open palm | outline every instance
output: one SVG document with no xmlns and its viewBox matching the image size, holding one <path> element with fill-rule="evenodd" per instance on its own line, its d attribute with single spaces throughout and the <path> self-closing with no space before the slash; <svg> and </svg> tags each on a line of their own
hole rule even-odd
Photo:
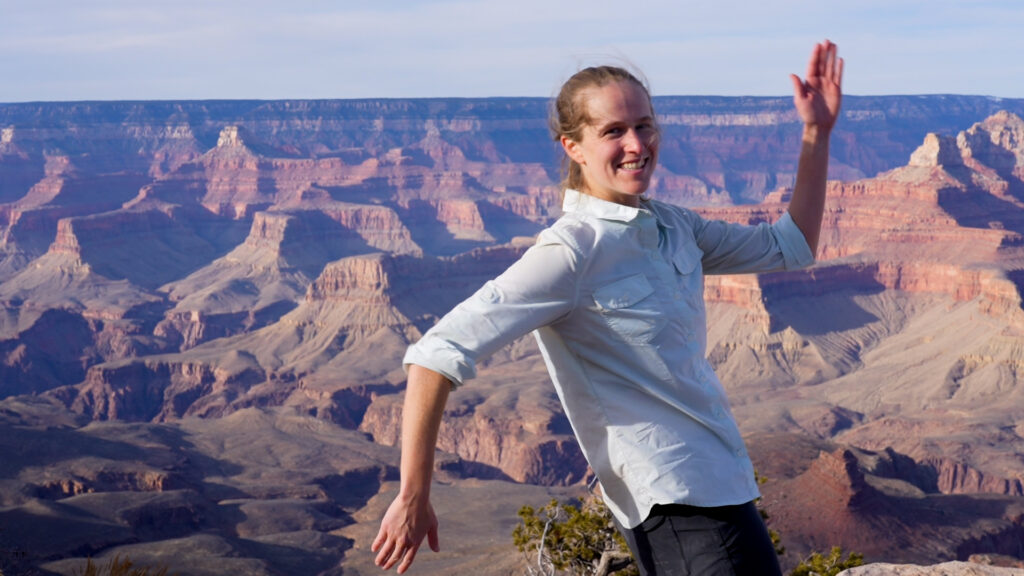
<svg viewBox="0 0 1024 576">
<path fill-rule="evenodd" d="M 794 104 L 799 115 L 805 124 L 827 130 L 831 129 L 838 117 L 842 97 L 841 86 L 843 71 L 843 60 L 837 57 L 837 45 L 827 40 L 823 43 L 816 44 L 809 60 L 806 76 L 802 81 L 796 74 L 790 74 L 794 85 Z"/>
</svg>

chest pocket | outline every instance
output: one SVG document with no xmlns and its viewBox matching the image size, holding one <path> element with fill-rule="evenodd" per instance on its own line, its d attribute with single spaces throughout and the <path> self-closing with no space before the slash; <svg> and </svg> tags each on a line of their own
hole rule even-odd
<svg viewBox="0 0 1024 576">
<path fill-rule="evenodd" d="M 600 311 L 601 315 L 612 331 L 624 340 L 631 343 L 649 343 L 665 325 L 665 315 L 659 304 L 654 288 L 641 272 L 598 288 L 594 293 L 594 299 Z"/>
<path fill-rule="evenodd" d="M 696 245 L 688 245 L 675 252 L 672 259 L 676 274 L 676 290 L 675 299 L 682 299 L 692 308 L 703 309 L 703 279 L 701 262 L 703 254 Z"/>
<path fill-rule="evenodd" d="M 678 275 L 688 275 L 694 272 L 701 261 L 703 254 L 695 244 L 676 251 L 673 257 L 673 263 Z"/>
</svg>

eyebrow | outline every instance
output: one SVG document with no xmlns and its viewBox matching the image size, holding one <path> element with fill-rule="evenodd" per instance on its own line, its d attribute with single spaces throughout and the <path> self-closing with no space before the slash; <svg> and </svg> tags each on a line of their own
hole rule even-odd
<svg viewBox="0 0 1024 576">
<path fill-rule="evenodd" d="M 633 121 L 623 121 L 621 120 L 611 121 L 601 124 L 591 124 L 598 132 L 602 132 L 613 126 L 628 125 L 647 122 L 648 123 L 653 123 L 653 117 L 648 114 Z"/>
</svg>

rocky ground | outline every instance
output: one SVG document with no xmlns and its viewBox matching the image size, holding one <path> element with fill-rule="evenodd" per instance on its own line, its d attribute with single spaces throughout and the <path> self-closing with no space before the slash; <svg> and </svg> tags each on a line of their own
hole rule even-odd
<svg viewBox="0 0 1024 576">
<path fill-rule="evenodd" d="M 840 573 L 840 576 L 1005 576 L 1020 575 L 1024 572 L 1021 568 L 990 566 L 976 563 L 960 562 L 949 562 L 930 566 L 875 564 L 849 569 Z"/>
</svg>

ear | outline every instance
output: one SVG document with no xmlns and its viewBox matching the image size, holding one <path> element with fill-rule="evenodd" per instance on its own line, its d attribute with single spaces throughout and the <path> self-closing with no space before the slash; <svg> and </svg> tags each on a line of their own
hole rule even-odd
<svg viewBox="0 0 1024 576">
<path fill-rule="evenodd" d="M 565 136 L 560 136 L 560 142 L 566 154 L 570 159 L 578 164 L 583 165 L 585 164 L 584 159 L 585 159 L 581 149 L 579 143 Z"/>
</svg>

